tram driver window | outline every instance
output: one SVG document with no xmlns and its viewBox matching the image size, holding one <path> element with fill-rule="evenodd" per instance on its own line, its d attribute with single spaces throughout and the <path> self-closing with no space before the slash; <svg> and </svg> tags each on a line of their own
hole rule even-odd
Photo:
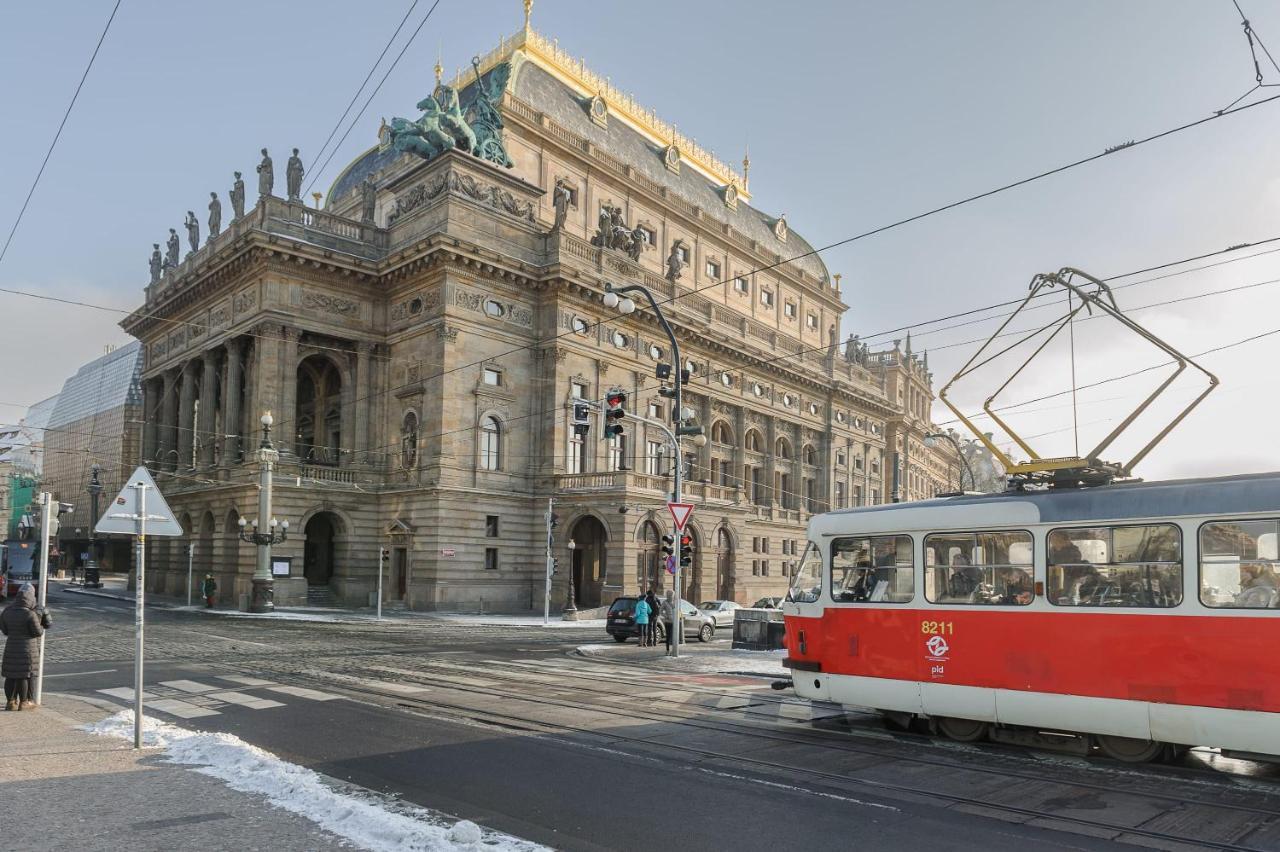
<svg viewBox="0 0 1280 852">
<path fill-rule="evenodd" d="M 1280 520 L 1244 520 L 1207 523 L 1200 529 L 1200 599 L 1205 606 L 1223 608 L 1280 608 L 1280 562 L 1277 557 L 1280 538 Z"/>
<path fill-rule="evenodd" d="M 831 546 L 831 577 L 832 597 L 839 602 L 900 603 L 910 602 L 914 596 L 913 541 L 908 535 L 850 537 L 835 538 Z"/>
<path fill-rule="evenodd" d="M 815 544 L 809 542 L 794 574 L 790 596 L 793 601 L 800 602 L 813 602 L 818 600 L 821 590 L 821 569 L 822 565 L 821 552 Z"/>
<path fill-rule="evenodd" d="M 1178 528 L 1170 524 L 1055 529 L 1048 534 L 1047 576 L 1049 601 L 1058 606 L 1135 607 L 1174 607 L 1182 602 L 1181 538 Z"/>
<path fill-rule="evenodd" d="M 925 537 L 925 559 L 926 597 L 931 603 L 946 604 L 996 605 L 1016 606 L 1030 604 L 1034 597 L 1032 536 L 1024 531 L 956 533 L 935 534 Z"/>
</svg>

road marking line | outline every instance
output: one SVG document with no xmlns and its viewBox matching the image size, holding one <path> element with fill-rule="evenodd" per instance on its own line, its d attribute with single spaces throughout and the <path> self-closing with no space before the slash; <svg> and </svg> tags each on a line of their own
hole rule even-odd
<svg viewBox="0 0 1280 852">
<path fill-rule="evenodd" d="M 265 688 L 270 691 L 318 701 L 322 701 L 337 700 L 340 696 L 301 687 L 287 686 L 270 686 Z"/>
<path fill-rule="evenodd" d="M 270 686 L 274 685 L 274 682 L 257 678 L 242 676 L 218 676 L 218 679 L 251 687 Z"/>
<path fill-rule="evenodd" d="M 173 688 L 184 692 L 193 693 L 205 693 L 218 687 L 203 684 L 189 680 L 175 680 L 173 681 L 160 682 L 162 686 Z"/>
<path fill-rule="evenodd" d="M 206 697 L 253 709 L 266 709 L 285 706 L 283 703 L 263 698 L 259 698 L 234 691 L 211 692 Z"/>
<path fill-rule="evenodd" d="M 103 689 L 97 690 L 99 693 L 122 699 L 133 700 L 135 696 L 134 688 L 130 687 L 117 687 L 119 688 Z M 141 694 L 145 702 L 155 698 L 156 697 L 152 694 L 145 691 Z"/>
<path fill-rule="evenodd" d="M 147 708 L 170 714 L 183 719 L 197 718 L 215 715 L 221 715 L 219 711 L 203 708 L 175 699 L 160 699 L 150 702 Z"/>
<path fill-rule="evenodd" d="M 81 672 L 75 672 L 52 674 L 47 674 L 43 677 L 47 679 L 61 677 L 84 676 L 96 674 L 117 672 L 117 669 L 108 669 L 106 670 L 97 670 Z"/>
</svg>

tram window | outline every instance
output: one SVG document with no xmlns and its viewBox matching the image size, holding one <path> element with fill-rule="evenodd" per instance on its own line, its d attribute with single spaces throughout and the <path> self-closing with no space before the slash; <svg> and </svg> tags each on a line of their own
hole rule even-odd
<svg viewBox="0 0 1280 852">
<path fill-rule="evenodd" d="M 1047 580 L 1049 601 L 1058 606 L 1129 607 L 1176 607 L 1182 601 L 1182 569 L 1180 532 L 1175 525 L 1160 524 L 1064 529 L 1052 530 L 1048 536 Z"/>
<path fill-rule="evenodd" d="M 909 603 L 914 597 L 913 541 L 908 535 L 889 535 L 885 536 L 836 538 L 831 545 L 831 577 L 832 597 L 839 602 Z"/>
<path fill-rule="evenodd" d="M 790 593 L 791 600 L 798 602 L 812 602 L 818 600 L 821 589 L 821 570 L 822 564 L 821 553 L 817 546 L 810 542 L 807 546 L 795 572 Z"/>
<path fill-rule="evenodd" d="M 952 533 L 930 535 L 925 538 L 925 558 L 926 598 L 933 603 L 1019 606 L 1030 604 L 1034 598 L 1032 536 L 1024 531 Z"/>
<path fill-rule="evenodd" d="M 1277 557 L 1280 538 L 1280 520 L 1213 521 L 1202 526 L 1199 534 L 1200 550 L 1199 594 L 1201 602 L 1207 606 L 1225 608 L 1280 608 L 1280 561 Z"/>
</svg>

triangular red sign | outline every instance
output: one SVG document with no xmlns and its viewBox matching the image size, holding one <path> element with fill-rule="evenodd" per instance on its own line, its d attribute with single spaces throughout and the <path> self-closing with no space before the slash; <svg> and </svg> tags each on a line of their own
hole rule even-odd
<svg viewBox="0 0 1280 852">
<path fill-rule="evenodd" d="M 682 503 L 668 502 L 667 506 L 673 518 L 675 525 L 676 531 L 683 531 L 689 518 L 692 514 L 694 510 L 694 505 L 690 503 Z"/>
</svg>

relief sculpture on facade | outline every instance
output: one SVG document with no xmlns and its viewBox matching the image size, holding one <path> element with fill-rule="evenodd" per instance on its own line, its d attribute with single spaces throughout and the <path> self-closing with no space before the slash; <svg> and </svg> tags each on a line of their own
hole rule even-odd
<svg viewBox="0 0 1280 852">
<path fill-rule="evenodd" d="M 357 317 L 359 313 L 359 304 L 352 300 L 327 294 L 309 291 L 303 291 L 302 300 L 303 307 L 347 317 Z"/>
</svg>

